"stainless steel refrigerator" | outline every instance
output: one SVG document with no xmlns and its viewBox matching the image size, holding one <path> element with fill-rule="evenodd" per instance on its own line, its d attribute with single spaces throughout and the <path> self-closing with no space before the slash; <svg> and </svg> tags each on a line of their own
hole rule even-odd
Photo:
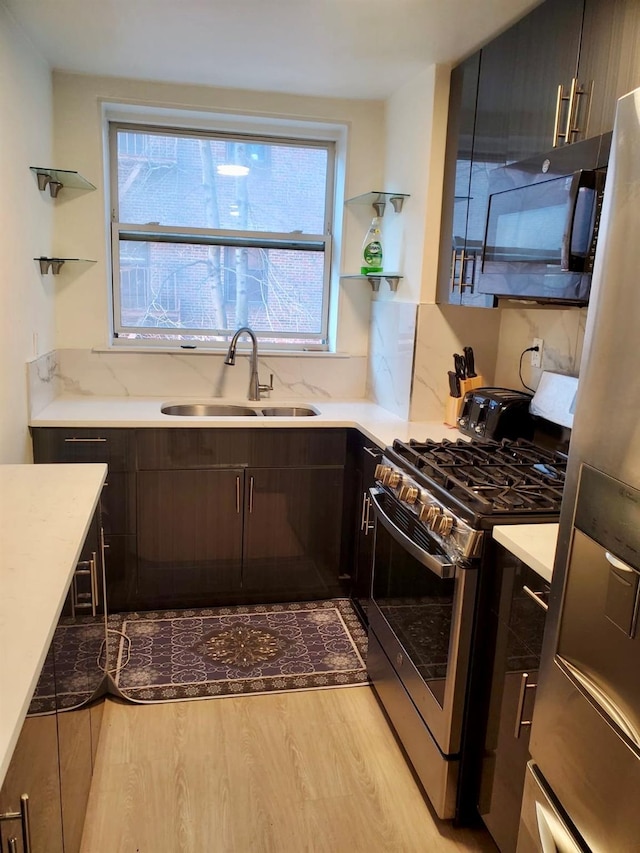
<svg viewBox="0 0 640 853">
<path fill-rule="evenodd" d="M 629 853 L 640 850 L 640 428 L 640 88 L 619 100 L 603 204 L 577 397 L 549 611 L 530 744 L 532 760 L 528 766 L 517 853 L 587 851 L 594 853 Z"/>
</svg>

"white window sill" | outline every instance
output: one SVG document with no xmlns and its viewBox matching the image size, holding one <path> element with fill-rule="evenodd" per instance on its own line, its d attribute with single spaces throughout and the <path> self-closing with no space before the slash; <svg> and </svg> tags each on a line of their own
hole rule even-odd
<svg viewBox="0 0 640 853">
<path fill-rule="evenodd" d="M 115 346 L 113 347 L 94 347 L 90 350 L 95 353 L 122 353 L 135 354 L 146 353 L 197 356 L 226 356 L 227 350 L 202 348 L 190 349 L 184 349 L 180 347 L 141 347 Z M 264 358 L 270 357 L 285 358 L 308 358 L 341 359 L 351 358 L 352 354 L 345 352 L 333 352 L 317 350 L 300 351 L 290 350 L 274 350 L 259 347 L 259 357 Z M 245 350 L 241 342 L 238 348 L 238 355 L 244 354 Z"/>
</svg>

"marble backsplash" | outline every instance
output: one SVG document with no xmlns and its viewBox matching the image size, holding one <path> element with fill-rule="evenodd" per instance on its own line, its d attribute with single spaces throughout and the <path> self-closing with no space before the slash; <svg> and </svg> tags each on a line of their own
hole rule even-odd
<svg viewBox="0 0 640 853">
<path fill-rule="evenodd" d="M 500 327 L 500 311 L 464 307 L 429 304 L 420 304 L 418 311 L 415 359 L 410 414 L 412 421 L 443 420 L 449 389 L 447 372 L 454 369 L 453 353 L 461 353 L 464 346 L 471 346 L 474 350 L 476 371 L 481 374 L 488 385 L 494 384 L 494 379 Z"/>
<path fill-rule="evenodd" d="M 37 414 L 55 397 L 61 394 L 101 396 L 184 398 L 218 398 L 246 400 L 249 383 L 249 355 L 239 349 L 235 367 L 224 365 L 224 354 L 194 354 L 111 352 L 74 349 L 60 349 L 27 363 L 30 410 L 32 416 Z M 266 354 L 259 357 L 260 383 L 267 384 L 272 373 L 274 389 L 265 397 L 272 400 L 361 399 L 365 396 L 367 356 L 283 356 Z"/>
<path fill-rule="evenodd" d="M 578 377 L 585 331 L 587 308 L 531 307 L 510 307 L 506 305 L 501 311 L 501 319 L 495 379 L 497 385 L 522 390 L 518 372 L 521 351 L 532 345 L 533 338 L 543 338 L 542 368 L 532 368 L 529 352 L 522 359 L 522 377 L 525 383 L 535 390 L 544 370 Z"/>
<path fill-rule="evenodd" d="M 367 383 L 367 397 L 384 408 L 404 418 L 408 417 L 409 410 L 416 328 L 417 304 L 384 300 L 372 302 Z"/>
</svg>

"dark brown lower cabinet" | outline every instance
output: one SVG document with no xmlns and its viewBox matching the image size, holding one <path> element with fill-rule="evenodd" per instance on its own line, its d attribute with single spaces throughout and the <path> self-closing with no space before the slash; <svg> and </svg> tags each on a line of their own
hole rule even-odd
<svg viewBox="0 0 640 853">
<path fill-rule="evenodd" d="M 195 470 L 139 471 L 137 488 L 138 510 L 137 600 L 147 607 L 210 606 L 234 602 L 296 600 L 337 595 L 343 474 L 342 467 L 305 468 L 262 468 Z"/>
<path fill-rule="evenodd" d="M 110 612 L 242 603 L 312 599 L 344 594 L 345 545 L 341 534 L 346 530 L 342 513 L 347 430 L 327 428 L 162 428 L 120 429 L 43 427 L 32 429 L 35 462 L 106 461 L 110 469 L 102 496 L 107 594 Z"/>
<path fill-rule="evenodd" d="M 479 812 L 501 853 L 515 853 L 527 762 L 529 758 L 529 737 L 546 615 L 544 606 L 550 587 L 535 572 L 503 548 L 496 546 L 497 595 L 491 615 L 496 633 L 496 647 L 494 656 L 488 721 L 482 765 L 479 804 Z"/>
<path fill-rule="evenodd" d="M 217 603 L 221 597 L 232 596 L 240 591 L 241 576 L 243 516 L 243 487 L 244 473 L 242 469 L 138 471 L 137 497 L 138 501 L 138 573 L 137 596 L 148 607 L 205 605 Z"/>
<path fill-rule="evenodd" d="M 0 793 L 0 844 L 1 851 L 25 852 L 23 833 L 20 817 L 7 819 L 6 815 L 20 815 L 21 797 L 26 794 L 28 799 L 31 847 L 33 853 L 64 853 L 63 841 L 57 726 L 55 708 L 46 713 L 36 716 L 28 716 L 25 720 Z M 52 666 L 52 651 L 46 665 Z"/>
<path fill-rule="evenodd" d="M 343 476 L 343 468 L 301 468 L 248 469 L 245 474 L 245 514 L 242 575 L 242 594 L 273 600 L 302 600 L 306 598 L 329 598 L 339 594 L 338 572 L 340 552 Z"/>
</svg>

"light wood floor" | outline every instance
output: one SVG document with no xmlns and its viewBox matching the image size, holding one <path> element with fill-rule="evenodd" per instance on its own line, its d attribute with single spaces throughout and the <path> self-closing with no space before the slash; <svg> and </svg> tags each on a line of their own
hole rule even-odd
<svg viewBox="0 0 640 853">
<path fill-rule="evenodd" d="M 362 687 L 215 699 L 144 706 L 128 706 L 111 702 L 106 706 L 81 853 L 326 853 L 454 853 L 497 850 L 486 833 L 456 829 L 436 819 L 422 797 L 369 687 Z"/>
</svg>

